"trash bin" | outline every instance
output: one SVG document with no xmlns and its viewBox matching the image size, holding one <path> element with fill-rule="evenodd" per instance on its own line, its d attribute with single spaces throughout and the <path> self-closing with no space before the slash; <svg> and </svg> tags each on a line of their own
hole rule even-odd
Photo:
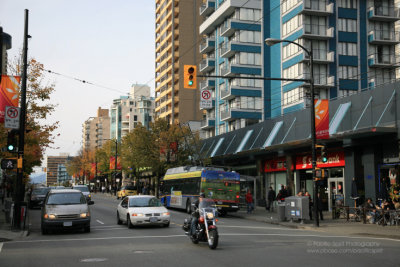
<svg viewBox="0 0 400 267">
<path fill-rule="evenodd" d="M 278 217 L 278 221 L 282 222 L 285 221 L 285 210 L 286 204 L 283 202 L 279 203 L 278 204 L 277 211 Z"/>
</svg>

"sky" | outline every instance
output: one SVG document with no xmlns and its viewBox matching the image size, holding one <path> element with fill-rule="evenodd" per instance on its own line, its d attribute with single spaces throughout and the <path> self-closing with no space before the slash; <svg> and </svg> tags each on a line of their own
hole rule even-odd
<svg viewBox="0 0 400 267">
<path fill-rule="evenodd" d="M 60 134 L 55 140 L 54 148 L 47 149 L 45 156 L 57 156 L 61 153 L 68 153 L 72 156 L 76 155 L 82 145 L 82 123 L 89 118 L 97 116 L 98 107 L 110 109 L 113 100 L 128 94 L 132 84 L 138 83 L 150 86 L 154 96 L 155 56 L 155 2 L 148 0 L 7 0 L 0 0 L 0 25 L 6 33 L 12 36 L 12 47 L 8 52 L 9 58 L 13 58 L 22 50 L 23 44 L 24 23 L 25 9 L 29 9 L 29 28 L 28 57 L 33 58 L 44 65 L 44 69 L 61 74 L 45 73 L 45 83 L 55 82 L 55 91 L 51 96 L 50 103 L 58 105 L 55 112 L 48 118 L 48 122 L 59 121 L 60 126 L 55 135 Z M 75 79 L 87 81 L 96 85 L 79 82 Z"/>
</svg>

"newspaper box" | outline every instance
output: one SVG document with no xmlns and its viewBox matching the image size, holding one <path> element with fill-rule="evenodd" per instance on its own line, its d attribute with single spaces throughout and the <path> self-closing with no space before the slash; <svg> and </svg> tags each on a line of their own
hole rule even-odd
<svg viewBox="0 0 400 267">
<path fill-rule="evenodd" d="M 286 208 L 286 218 L 291 220 L 295 220 L 295 219 L 299 220 L 303 220 L 309 218 L 309 197 L 307 196 L 291 196 L 293 197 L 289 197 L 285 198 Z"/>
</svg>

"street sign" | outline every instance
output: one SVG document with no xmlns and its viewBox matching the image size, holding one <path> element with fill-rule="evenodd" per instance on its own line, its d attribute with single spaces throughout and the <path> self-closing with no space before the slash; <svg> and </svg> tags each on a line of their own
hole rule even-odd
<svg viewBox="0 0 400 267">
<path fill-rule="evenodd" d="M 14 169 L 16 167 L 17 163 L 18 162 L 14 159 L 2 159 L 1 162 L 1 169 Z"/>
<path fill-rule="evenodd" d="M 212 97 L 211 91 L 207 90 L 202 90 L 200 93 L 200 108 L 203 109 L 211 109 L 212 107 L 212 100 L 211 95 Z"/>
<path fill-rule="evenodd" d="M 15 129 L 19 129 L 20 119 L 20 107 L 6 106 L 5 111 L 5 128 Z"/>
</svg>

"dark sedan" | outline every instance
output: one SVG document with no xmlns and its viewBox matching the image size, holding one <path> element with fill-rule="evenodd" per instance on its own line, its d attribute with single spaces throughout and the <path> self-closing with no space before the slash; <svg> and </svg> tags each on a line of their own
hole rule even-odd
<svg viewBox="0 0 400 267">
<path fill-rule="evenodd" d="M 39 207 L 42 205 L 45 198 L 47 194 L 50 190 L 50 188 L 46 187 L 42 187 L 44 188 L 39 188 L 33 189 L 33 190 L 30 196 L 29 203 L 29 208 Z"/>
</svg>

